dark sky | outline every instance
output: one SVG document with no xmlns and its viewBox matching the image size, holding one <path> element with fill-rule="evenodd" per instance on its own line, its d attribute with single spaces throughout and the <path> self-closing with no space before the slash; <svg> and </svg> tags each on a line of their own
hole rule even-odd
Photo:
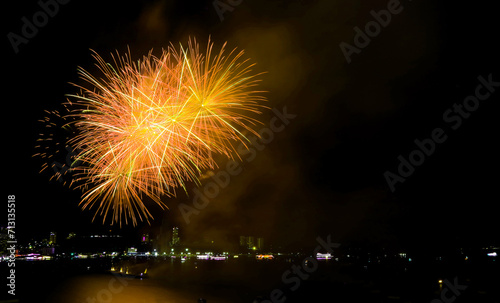
<svg viewBox="0 0 500 303">
<path fill-rule="evenodd" d="M 337 241 L 408 247 L 445 246 L 453 244 L 488 243 L 500 238 L 495 228 L 498 222 L 497 203 L 499 159 L 497 140 L 500 88 L 487 99 L 454 131 L 443 118 L 443 113 L 474 93 L 481 75 L 500 82 L 498 31 L 500 21 L 490 0 L 464 4 L 453 2 L 437 4 L 433 1 L 402 1 L 400 13 L 392 15 L 390 21 L 348 64 L 339 46 L 343 42 L 354 45 L 355 27 L 363 28 L 374 18 L 369 12 L 384 10 L 391 1 L 243 1 L 231 11 L 225 12 L 222 23 L 211 1 L 136 1 L 125 5 L 123 1 L 74 1 L 59 6 L 59 11 L 15 54 L 8 38 L 9 31 L 20 35 L 24 16 L 31 18 L 40 8 L 36 1 L 11 1 L 4 4 L 4 90 L 3 94 L 5 195 L 16 194 L 18 236 L 24 239 L 56 230 L 63 234 L 70 231 L 85 232 L 110 229 L 99 222 L 91 223 L 92 214 L 78 208 L 79 192 L 48 181 L 49 175 L 38 173 L 42 162 L 32 156 L 43 125 L 36 121 L 45 118 L 44 110 L 58 110 L 66 95 L 77 92 L 68 82 L 78 82 L 77 66 L 92 70 L 91 48 L 104 56 L 116 50 L 123 52 L 129 46 L 133 58 L 138 59 L 152 48 L 157 51 L 171 43 L 186 42 L 190 35 L 205 43 L 209 35 L 218 47 L 227 40 L 229 48 L 239 47 L 257 64 L 255 70 L 268 72 L 263 76 L 262 89 L 267 90 L 268 106 L 297 115 L 252 161 L 242 161 L 243 171 L 186 225 L 177 206 L 181 203 L 192 204 L 194 184 L 188 185 L 190 197 L 163 198 L 170 210 L 163 212 L 153 206 L 153 228 L 163 221 L 180 226 L 186 239 L 202 237 L 226 241 L 228 235 L 253 235 L 265 237 L 269 243 L 291 247 L 313 244 L 316 237 L 330 235 Z M 392 193 L 384 177 L 386 171 L 397 173 L 400 155 L 406 158 L 416 147 L 414 140 L 430 138 L 434 128 L 442 128 L 447 136 L 404 183 L 398 183 Z M 123 230 L 132 233 L 148 230 L 147 225 Z M 274 113 L 268 110 L 261 118 L 267 125 Z"/>
</svg>

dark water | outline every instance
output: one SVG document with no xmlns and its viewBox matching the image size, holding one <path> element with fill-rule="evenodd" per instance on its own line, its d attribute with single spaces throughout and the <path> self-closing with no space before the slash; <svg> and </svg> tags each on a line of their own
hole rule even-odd
<svg viewBox="0 0 500 303">
<path fill-rule="evenodd" d="M 362 264 L 341 263 L 333 261 L 318 261 L 317 266 L 309 264 L 308 272 L 302 269 L 298 274 L 293 273 L 293 266 L 300 266 L 302 258 L 289 262 L 282 260 L 270 261 L 238 258 L 224 261 L 188 260 L 184 262 L 177 260 L 131 260 L 118 262 L 105 259 L 39 261 L 35 262 L 16 261 L 16 298 L 21 302 L 48 302 L 52 303 L 81 302 L 114 302 L 195 303 L 201 296 L 209 302 L 252 302 L 257 298 L 269 298 L 274 291 L 275 302 L 430 302 L 441 297 L 447 283 L 437 283 L 439 279 L 459 284 L 463 288 L 458 295 L 447 289 L 446 298 L 456 297 L 452 302 L 499 302 L 500 273 L 498 263 L 491 261 L 479 263 L 465 262 L 458 264 L 435 263 L 423 264 L 416 263 Z M 128 269 L 131 274 L 138 274 L 148 268 L 148 278 L 123 277 L 107 271 L 112 267 Z M 2 272 L 7 273 L 7 268 L 2 263 Z M 4 290 L 3 299 L 9 298 Z"/>
</svg>

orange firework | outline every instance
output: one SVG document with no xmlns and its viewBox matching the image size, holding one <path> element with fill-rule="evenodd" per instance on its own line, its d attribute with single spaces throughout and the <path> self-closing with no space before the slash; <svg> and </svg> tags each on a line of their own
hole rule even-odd
<svg viewBox="0 0 500 303">
<path fill-rule="evenodd" d="M 113 56 L 113 64 L 107 64 L 97 53 L 93 54 L 103 78 L 98 78 L 83 70 L 79 70 L 80 77 L 89 85 L 79 86 L 81 94 L 69 96 L 75 100 L 69 102 L 70 113 L 66 118 L 74 120 L 73 125 L 79 133 L 68 142 L 78 153 L 77 158 L 81 165 L 73 168 L 78 186 L 83 190 L 82 201 L 83 209 L 97 207 L 96 214 L 103 215 L 103 223 L 108 213 L 112 213 L 111 222 L 122 222 L 122 217 L 136 225 L 137 217 L 148 221 L 152 216 L 143 202 L 144 195 L 149 197 L 163 208 L 165 204 L 160 199 L 162 195 L 175 196 L 177 187 L 186 190 L 186 182 L 199 183 L 198 179 L 205 169 L 214 169 L 217 165 L 212 155 L 219 154 L 232 159 L 236 154 L 234 144 L 249 142 L 244 133 L 248 132 L 259 136 L 253 129 L 259 122 L 250 116 L 261 113 L 263 98 L 260 91 L 253 90 L 258 81 L 247 60 L 242 60 L 243 52 L 234 50 L 226 54 L 224 45 L 218 54 L 212 55 L 213 43 L 209 42 L 205 53 L 201 53 L 195 40 L 190 40 L 187 48 L 171 46 L 157 58 L 151 53 L 136 62 L 131 60 L 130 55 Z"/>
</svg>

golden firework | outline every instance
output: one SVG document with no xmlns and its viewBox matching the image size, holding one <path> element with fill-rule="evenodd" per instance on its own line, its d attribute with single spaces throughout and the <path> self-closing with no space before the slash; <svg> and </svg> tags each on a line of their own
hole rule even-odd
<svg viewBox="0 0 500 303">
<path fill-rule="evenodd" d="M 96 214 L 103 215 L 103 223 L 111 211 L 111 223 L 130 219 L 134 225 L 140 220 L 153 218 L 142 200 L 147 196 L 163 208 L 165 204 L 160 199 L 162 195 L 173 196 L 178 188 L 185 190 L 188 182 L 199 183 L 198 178 L 205 170 L 217 167 L 213 155 L 219 154 L 229 158 L 237 157 L 234 144 L 250 144 L 244 133 L 257 134 L 254 128 L 259 122 L 253 117 L 261 113 L 265 99 L 255 88 L 259 81 L 251 69 L 254 65 L 243 59 L 243 51 L 225 52 L 225 43 L 217 54 L 213 54 L 213 43 L 208 42 L 206 51 L 200 52 L 199 44 L 194 40 L 190 40 L 187 48 L 170 46 L 158 57 L 150 53 L 138 61 L 132 61 L 130 54 L 112 55 L 114 63 L 108 63 L 96 53 L 92 54 L 102 77 L 98 78 L 80 68 L 79 75 L 87 84 L 79 86 L 80 94 L 70 95 L 68 118 L 79 133 L 68 142 L 78 152 L 77 158 L 81 165 L 73 169 L 76 177 L 74 181 L 83 191 L 81 204 L 83 209 L 97 207 Z"/>
</svg>

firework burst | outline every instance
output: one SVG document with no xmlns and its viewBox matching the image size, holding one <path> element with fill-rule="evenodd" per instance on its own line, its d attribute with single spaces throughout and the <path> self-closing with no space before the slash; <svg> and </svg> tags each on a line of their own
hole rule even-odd
<svg viewBox="0 0 500 303">
<path fill-rule="evenodd" d="M 204 171 L 218 167 L 213 155 L 219 154 L 231 159 L 236 157 L 235 144 L 250 144 L 244 134 L 251 133 L 258 136 L 254 129 L 259 121 L 251 117 L 261 113 L 265 99 L 256 89 L 259 74 L 252 73 L 253 64 L 243 58 L 243 51 L 233 50 L 226 54 L 225 43 L 217 54 L 213 54 L 213 44 L 209 41 L 206 50 L 200 52 L 199 44 L 194 40 L 190 40 L 187 47 L 170 45 L 158 58 L 151 52 L 138 61 L 132 61 L 130 54 L 112 56 L 112 64 L 108 63 L 97 54 L 92 55 L 101 74 L 99 78 L 80 68 L 79 75 L 86 84 L 77 86 L 81 93 L 69 96 L 68 104 L 69 112 L 64 117 L 78 133 L 68 141 L 72 149 L 78 151 L 76 158 L 82 165 L 72 168 L 75 177 L 72 184 L 83 190 L 81 205 L 83 209 L 95 208 L 97 215 L 103 215 L 103 223 L 110 213 L 111 223 L 130 221 L 135 225 L 138 219 L 149 221 L 153 217 L 142 200 L 147 196 L 164 209 L 166 205 L 161 200 L 161 196 L 174 196 L 179 188 L 186 191 L 186 184 L 191 181 L 199 185 L 199 177 Z"/>
</svg>

